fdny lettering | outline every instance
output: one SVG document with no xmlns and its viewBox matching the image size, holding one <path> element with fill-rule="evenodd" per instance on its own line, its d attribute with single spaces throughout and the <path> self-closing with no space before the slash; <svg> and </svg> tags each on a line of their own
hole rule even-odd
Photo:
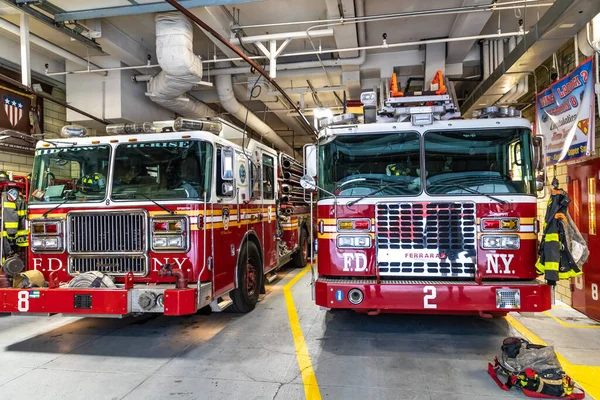
<svg viewBox="0 0 600 400">
<path fill-rule="evenodd" d="M 359 272 L 363 272 L 367 270 L 367 260 L 366 255 L 359 253 L 343 253 L 344 262 L 344 266 L 343 271 Z"/>
<path fill-rule="evenodd" d="M 514 257 L 514 254 L 486 254 L 487 266 L 486 273 L 491 274 L 493 270 L 493 274 L 511 274 L 515 272 L 510 270 L 510 265 Z M 502 260 L 503 270 L 500 269 L 500 260 Z"/>
<path fill-rule="evenodd" d="M 45 259 L 39 258 L 33 258 L 33 266 L 34 270 L 39 270 L 43 272 L 52 272 L 62 270 L 63 266 L 62 260 L 55 258 L 49 258 Z"/>
<path fill-rule="evenodd" d="M 188 258 L 175 258 L 177 257 L 171 258 L 170 257 L 160 258 L 155 257 L 151 259 L 153 268 L 153 271 L 158 271 L 161 269 L 162 265 L 169 264 L 173 266 L 175 266 L 180 269 L 183 269 L 184 264 L 188 261 L 189 261 Z"/>
</svg>

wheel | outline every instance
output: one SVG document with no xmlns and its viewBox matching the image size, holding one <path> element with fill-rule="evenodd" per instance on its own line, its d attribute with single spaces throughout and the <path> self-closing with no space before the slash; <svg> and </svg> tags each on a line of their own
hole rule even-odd
<svg viewBox="0 0 600 400">
<path fill-rule="evenodd" d="M 309 254 L 308 234 L 305 228 L 302 228 L 300 234 L 299 243 L 299 247 L 298 251 L 294 255 L 292 261 L 294 267 L 301 268 L 305 267 L 307 265 Z"/>
<path fill-rule="evenodd" d="M 233 312 L 246 313 L 253 310 L 256 306 L 261 288 L 263 276 L 262 269 L 262 264 L 259 251 L 254 243 L 248 242 L 241 252 L 238 268 L 238 279 L 239 287 L 233 290 L 230 297 L 233 301 L 231 308 Z"/>
</svg>

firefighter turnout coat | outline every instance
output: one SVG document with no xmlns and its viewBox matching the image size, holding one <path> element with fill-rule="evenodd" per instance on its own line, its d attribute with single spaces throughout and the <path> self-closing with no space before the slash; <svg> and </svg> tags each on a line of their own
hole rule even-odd
<svg viewBox="0 0 600 400">
<path fill-rule="evenodd" d="M 568 222 L 566 217 L 568 206 L 571 201 L 565 192 L 561 189 L 554 189 L 549 199 L 545 218 L 543 235 L 539 250 L 539 257 L 536 264 L 538 274 L 544 274 L 547 281 L 552 284 L 561 279 L 567 279 L 581 274 L 582 272 L 571 255 L 567 241 L 567 232 Z"/>
</svg>

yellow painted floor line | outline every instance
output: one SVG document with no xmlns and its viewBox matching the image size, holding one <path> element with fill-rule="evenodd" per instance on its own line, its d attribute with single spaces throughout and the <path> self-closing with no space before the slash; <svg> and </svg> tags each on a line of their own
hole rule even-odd
<svg viewBox="0 0 600 400">
<path fill-rule="evenodd" d="M 310 264 L 301 271 L 288 283 L 283 287 L 290 325 L 295 347 L 295 351 L 298 365 L 301 373 L 305 395 L 306 400 L 321 400 L 321 395 L 306 343 L 301 327 L 291 289 L 310 269 Z"/>
<path fill-rule="evenodd" d="M 597 400 L 600 400 L 600 366 L 588 366 L 572 364 L 556 351 L 558 359 L 567 375 L 574 379 L 577 384 L 581 386 L 587 395 Z M 546 345 L 548 344 L 532 332 L 522 324 L 511 316 L 506 316 L 505 318 L 509 324 L 530 342 L 536 344 Z"/>
<path fill-rule="evenodd" d="M 564 327 L 582 329 L 600 329 L 600 325 L 592 325 L 578 324 L 574 324 L 568 323 L 557 317 L 553 315 L 549 312 L 545 310 L 544 314 L 550 317 Z"/>
</svg>

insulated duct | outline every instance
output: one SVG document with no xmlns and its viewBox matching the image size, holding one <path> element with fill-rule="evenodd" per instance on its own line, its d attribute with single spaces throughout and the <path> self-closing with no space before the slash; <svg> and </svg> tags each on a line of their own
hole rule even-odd
<svg viewBox="0 0 600 400">
<path fill-rule="evenodd" d="M 200 57 L 193 53 L 193 26 L 187 17 L 178 12 L 158 13 L 155 18 L 156 34 L 156 47 L 157 59 L 162 71 L 148 81 L 148 95 L 152 101 L 181 115 L 188 118 L 215 117 L 219 115 L 203 103 L 185 94 L 200 82 L 202 77 L 202 63 Z"/>
<path fill-rule="evenodd" d="M 234 117 L 242 122 L 246 121 L 248 126 L 258 133 L 262 137 L 267 141 L 273 144 L 275 148 L 288 154 L 294 157 L 294 152 L 291 146 L 281 138 L 278 134 L 259 118 L 237 100 L 234 93 L 231 75 L 217 75 L 215 79 L 216 90 L 222 107 Z"/>
</svg>

